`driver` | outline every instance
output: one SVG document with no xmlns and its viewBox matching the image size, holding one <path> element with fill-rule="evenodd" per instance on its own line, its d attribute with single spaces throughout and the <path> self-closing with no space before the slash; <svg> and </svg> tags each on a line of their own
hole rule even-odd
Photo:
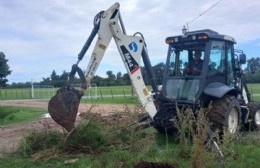
<svg viewBox="0 0 260 168">
<path fill-rule="evenodd" d="M 203 64 L 203 60 L 201 58 L 201 52 L 197 51 L 195 51 L 193 60 L 191 62 L 185 69 L 186 74 L 195 75 L 200 75 L 202 70 Z"/>
</svg>

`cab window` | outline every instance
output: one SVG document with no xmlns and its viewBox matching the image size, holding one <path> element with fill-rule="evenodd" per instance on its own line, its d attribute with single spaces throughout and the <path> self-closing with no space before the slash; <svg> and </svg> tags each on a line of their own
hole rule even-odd
<svg viewBox="0 0 260 168">
<path fill-rule="evenodd" d="M 210 52 L 208 68 L 208 75 L 214 75 L 219 73 L 224 74 L 225 68 L 225 49 L 224 42 L 214 41 L 213 40 Z"/>
</svg>

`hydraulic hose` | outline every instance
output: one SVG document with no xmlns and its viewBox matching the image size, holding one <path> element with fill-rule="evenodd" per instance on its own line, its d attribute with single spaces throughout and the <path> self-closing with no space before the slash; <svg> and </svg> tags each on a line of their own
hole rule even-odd
<svg viewBox="0 0 260 168">
<path fill-rule="evenodd" d="M 85 54 L 89 48 L 98 31 L 99 31 L 100 23 L 101 18 L 103 13 L 105 12 L 103 11 L 100 12 L 95 16 L 94 21 L 94 28 L 93 28 L 91 33 L 83 47 L 78 55 L 78 62 L 82 60 Z"/>
</svg>

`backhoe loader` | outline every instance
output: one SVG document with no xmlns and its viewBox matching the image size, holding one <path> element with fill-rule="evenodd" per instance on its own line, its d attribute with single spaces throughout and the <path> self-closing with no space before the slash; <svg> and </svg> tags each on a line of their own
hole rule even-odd
<svg viewBox="0 0 260 168">
<path fill-rule="evenodd" d="M 149 124 L 161 132 L 165 132 L 175 133 L 174 120 L 178 119 L 176 114 L 177 108 L 191 108 L 193 112 L 202 107 L 212 106 L 207 116 L 214 129 L 228 129 L 230 133 L 235 133 L 242 127 L 255 130 L 260 128 L 260 103 L 252 101 L 244 77 L 242 70 L 241 65 L 246 63 L 246 56 L 243 51 L 234 49 L 235 39 L 231 36 L 219 34 L 218 32 L 209 29 L 194 31 L 187 31 L 184 27 L 183 34 L 166 38 L 166 43 L 169 47 L 166 59 L 166 66 L 163 84 L 158 87 L 147 52 L 145 40 L 141 33 L 136 33 L 133 35 L 127 35 L 120 13 L 119 7 L 119 3 L 116 3 L 108 9 L 97 14 L 94 19 L 94 27 L 90 35 L 82 49 L 78 55 L 78 60 L 72 67 L 68 81 L 49 102 L 48 110 L 51 116 L 54 120 L 68 131 L 73 129 L 76 116 L 81 98 L 88 87 L 112 39 L 114 40 L 123 62 L 131 80 L 133 86 L 142 106 L 145 110 L 146 114 L 140 118 L 140 122 L 147 120 Z M 94 39 L 96 35 L 98 36 L 88 65 L 85 74 L 78 66 Z M 140 62 L 142 58 L 144 66 L 148 73 L 152 88 L 150 93 L 145 84 L 142 75 Z M 81 86 L 81 90 L 77 90 L 70 85 L 76 73 L 78 73 L 82 82 Z M 197 64 L 195 60 L 196 54 L 199 54 L 199 63 Z"/>
</svg>

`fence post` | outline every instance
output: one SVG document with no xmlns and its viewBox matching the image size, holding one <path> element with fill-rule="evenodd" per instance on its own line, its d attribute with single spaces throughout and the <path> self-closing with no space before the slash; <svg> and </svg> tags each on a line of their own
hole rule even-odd
<svg viewBox="0 0 260 168">
<path fill-rule="evenodd" d="M 111 91 L 111 95 L 114 102 L 114 98 L 112 89 L 110 89 Z"/>
<path fill-rule="evenodd" d="M 101 89 L 100 92 L 101 98 L 103 101 L 103 97 Z"/>
<path fill-rule="evenodd" d="M 123 91 L 124 99 L 126 99 L 125 92 L 123 88 Z"/>
<path fill-rule="evenodd" d="M 92 97 L 92 93 L 91 89 L 89 90 L 91 102 L 93 100 Z"/>
<path fill-rule="evenodd" d="M 252 93 L 250 99 L 251 97 L 251 100 L 254 100 L 254 96 Z M 250 90 L 252 91 L 250 92 L 253 93 L 252 87 Z"/>
<path fill-rule="evenodd" d="M 33 80 L 31 80 L 31 98 L 34 99 L 34 89 Z"/>
</svg>

